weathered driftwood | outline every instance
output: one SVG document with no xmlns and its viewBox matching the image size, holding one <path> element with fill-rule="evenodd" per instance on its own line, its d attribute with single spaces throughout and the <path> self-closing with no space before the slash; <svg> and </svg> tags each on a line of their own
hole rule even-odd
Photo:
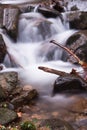
<svg viewBox="0 0 87 130">
<path fill-rule="evenodd" d="M 70 74 L 62 71 L 61 71 L 50 68 L 47 67 L 39 66 L 38 69 L 42 70 L 49 73 L 55 74 L 60 76 L 64 76 Z"/>
<path fill-rule="evenodd" d="M 76 70 L 72 69 L 73 70 L 69 73 L 68 73 L 61 71 L 50 68 L 44 67 L 43 66 L 37 67 L 40 69 L 46 72 L 55 74 L 60 76 L 64 76 L 62 77 L 67 76 L 74 76 L 79 78 L 79 80 L 81 80 L 86 83 L 87 83 L 87 73 L 86 75 L 87 69 L 87 63 L 86 63 L 82 61 L 70 50 L 66 47 L 63 46 L 56 42 L 56 41 L 53 40 L 51 41 L 50 42 L 62 48 L 74 57 L 77 61 L 82 67 L 84 71 L 83 73 L 84 73 L 82 78 L 77 71 L 76 73 Z"/>
</svg>

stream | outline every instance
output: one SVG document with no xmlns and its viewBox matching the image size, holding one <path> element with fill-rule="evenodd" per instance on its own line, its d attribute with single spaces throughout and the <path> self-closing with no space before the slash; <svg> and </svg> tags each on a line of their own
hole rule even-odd
<svg viewBox="0 0 87 130">
<path fill-rule="evenodd" d="M 53 97 L 52 94 L 53 86 L 55 81 L 58 76 L 54 74 L 50 74 L 42 71 L 38 69 L 39 66 L 43 66 L 52 68 L 67 72 L 70 72 L 73 68 L 80 72 L 81 68 L 81 67 L 71 64 L 72 63 L 62 61 L 62 58 L 63 50 L 50 43 L 51 40 L 55 40 L 63 45 L 65 45 L 67 39 L 78 30 L 73 30 L 69 29 L 69 26 L 67 22 L 66 24 L 66 19 L 62 22 L 60 18 L 58 17 L 54 19 L 55 18 L 46 18 L 37 12 L 33 11 L 35 12 L 26 13 L 22 13 L 20 16 L 19 20 L 18 33 L 17 42 L 15 43 L 10 39 L 8 35 L 4 34 L 2 30 L 0 32 L 2 35 L 6 44 L 7 48 L 9 52 L 17 63 L 18 63 L 18 67 L 15 67 L 15 64 L 11 62 L 7 56 L 6 57 L 4 63 L 6 67 L 3 71 L 17 71 L 19 76 L 19 78 L 24 85 L 29 85 L 36 89 L 39 94 L 39 98 L 38 101 L 32 103 L 31 108 L 26 106 L 23 107 L 24 111 L 26 108 L 26 112 L 23 114 L 25 115 L 23 118 L 29 119 L 29 117 L 33 118 L 44 119 L 50 117 L 62 118 L 68 121 L 73 121 L 78 118 L 72 113 L 68 110 L 81 111 L 82 111 L 82 104 L 86 110 L 86 106 L 84 105 L 83 98 L 85 102 L 85 100 L 87 100 L 86 94 L 76 94 L 72 95 L 62 94 L 57 94 Z M 65 18 L 65 14 L 63 14 L 64 19 Z"/>
</svg>

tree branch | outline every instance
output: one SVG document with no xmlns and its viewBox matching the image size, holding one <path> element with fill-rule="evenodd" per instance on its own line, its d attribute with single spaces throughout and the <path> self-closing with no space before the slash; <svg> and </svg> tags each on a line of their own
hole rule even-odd
<svg viewBox="0 0 87 130">
<path fill-rule="evenodd" d="M 64 76 L 70 74 L 62 71 L 61 71 L 50 68 L 47 67 L 39 66 L 38 69 L 42 70 L 49 73 L 55 74 L 60 76 Z"/>
<path fill-rule="evenodd" d="M 66 47 L 65 47 L 58 43 L 54 40 L 50 41 L 50 42 L 62 48 L 63 49 L 75 58 L 80 65 L 81 65 L 83 69 L 87 69 L 87 63 L 84 62 L 79 59 L 71 50 Z"/>
</svg>

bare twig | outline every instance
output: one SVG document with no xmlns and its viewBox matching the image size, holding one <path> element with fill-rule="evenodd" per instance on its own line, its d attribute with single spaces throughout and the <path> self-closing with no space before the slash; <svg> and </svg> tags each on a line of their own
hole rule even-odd
<svg viewBox="0 0 87 130">
<path fill-rule="evenodd" d="M 73 56 L 82 67 L 83 69 L 87 69 L 87 63 L 84 62 L 79 59 L 71 50 L 66 47 L 65 47 L 58 43 L 54 40 L 50 41 L 50 42 L 62 48 L 67 52 Z"/>
</svg>

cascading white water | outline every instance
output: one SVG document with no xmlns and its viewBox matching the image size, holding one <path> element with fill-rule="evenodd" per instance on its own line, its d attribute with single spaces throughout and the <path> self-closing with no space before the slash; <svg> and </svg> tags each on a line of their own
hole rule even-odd
<svg viewBox="0 0 87 130">
<path fill-rule="evenodd" d="M 75 32 L 74 30 L 66 30 L 66 29 L 59 18 L 54 19 L 52 18 L 47 19 L 45 18 L 40 14 L 34 12 L 32 13 L 25 13 L 20 16 L 19 23 L 19 30 L 18 39 L 16 44 L 12 43 L 12 42 L 7 36 L 2 33 L 2 34 L 8 50 L 9 52 L 17 63 L 23 67 L 23 69 L 20 69 L 19 74 L 20 79 L 26 84 L 30 84 L 31 85 L 37 89 L 39 89 L 38 91 L 46 93 L 44 94 L 51 93 L 52 89 L 51 85 L 52 86 L 57 76 L 43 72 L 37 68 L 39 67 L 37 66 L 45 66 L 55 68 L 63 71 L 69 72 L 73 66 L 69 63 L 63 63 L 65 62 L 61 61 L 62 51 L 61 49 L 50 43 L 48 42 L 53 39 L 59 42 L 64 45 L 67 38 Z"/>
</svg>

